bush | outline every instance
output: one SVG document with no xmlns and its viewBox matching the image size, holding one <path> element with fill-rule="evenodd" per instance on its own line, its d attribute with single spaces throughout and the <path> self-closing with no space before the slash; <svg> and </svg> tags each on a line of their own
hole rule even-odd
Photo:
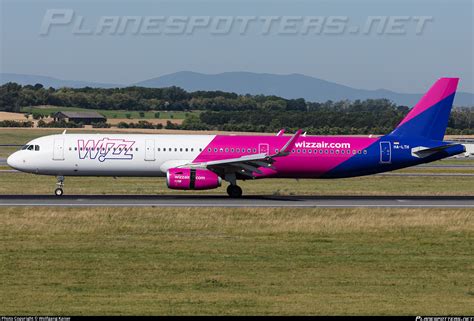
<svg viewBox="0 0 474 321">
<path fill-rule="evenodd" d="M 117 126 L 119 128 L 128 128 L 130 127 L 128 123 L 124 122 L 119 122 Z"/>
<path fill-rule="evenodd" d="M 0 121 L 0 127 L 33 127 L 33 122 L 31 121 L 21 121 L 3 120 L 5 121 Z"/>
<path fill-rule="evenodd" d="M 148 121 L 138 121 L 138 123 L 131 123 L 121 122 L 116 126 L 119 128 L 131 128 L 150 129 L 162 129 L 164 125 L 160 124 L 154 125 L 150 122 Z"/>
<path fill-rule="evenodd" d="M 33 113 L 32 115 L 33 119 L 38 120 L 43 118 L 43 115 L 39 113 Z"/>
<path fill-rule="evenodd" d="M 165 127 L 167 129 L 180 129 L 180 125 L 173 123 L 172 122 L 168 120 Z"/>
<path fill-rule="evenodd" d="M 154 115 L 155 118 L 159 119 L 160 117 L 160 112 L 156 112 Z"/>
<path fill-rule="evenodd" d="M 143 112 L 139 112 L 139 116 L 140 118 L 144 118 L 145 117 L 145 113 Z"/>
<path fill-rule="evenodd" d="M 99 122 L 95 123 L 92 123 L 92 127 L 95 128 L 110 128 L 111 126 L 111 125 L 105 122 Z"/>
<path fill-rule="evenodd" d="M 155 128 L 153 124 L 147 121 L 140 121 L 137 123 L 130 123 L 130 128 L 138 128 L 153 129 Z"/>
<path fill-rule="evenodd" d="M 37 127 L 50 128 L 83 128 L 84 126 L 82 123 L 68 122 L 63 121 L 65 120 L 57 121 L 52 121 L 48 123 L 42 120 L 40 120 L 37 125 L 39 126 Z"/>
</svg>

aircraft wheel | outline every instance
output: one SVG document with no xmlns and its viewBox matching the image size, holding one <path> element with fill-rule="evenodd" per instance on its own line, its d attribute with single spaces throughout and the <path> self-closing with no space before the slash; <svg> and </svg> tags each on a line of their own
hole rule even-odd
<svg viewBox="0 0 474 321">
<path fill-rule="evenodd" d="M 240 198 L 242 195 L 242 190 L 239 186 L 235 185 L 229 185 L 227 189 L 227 191 L 228 195 L 232 198 Z"/>
<path fill-rule="evenodd" d="M 58 188 L 54 190 L 56 191 L 54 192 L 56 196 L 62 196 L 63 194 L 63 190 L 62 188 Z"/>
</svg>

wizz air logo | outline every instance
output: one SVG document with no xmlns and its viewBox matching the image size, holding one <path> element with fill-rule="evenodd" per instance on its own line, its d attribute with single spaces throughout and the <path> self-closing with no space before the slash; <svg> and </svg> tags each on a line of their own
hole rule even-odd
<svg viewBox="0 0 474 321">
<path fill-rule="evenodd" d="M 98 140 L 78 140 L 78 150 L 80 159 L 97 159 L 101 162 L 110 159 L 133 159 L 133 146 L 135 143 L 135 141 L 130 141 L 123 139 L 114 139 L 105 138 Z"/>
<path fill-rule="evenodd" d="M 301 141 L 303 142 L 299 142 L 295 143 L 295 147 L 298 148 L 330 148 L 330 149 L 334 148 L 339 149 L 339 148 L 346 149 L 350 149 L 352 144 L 348 143 L 330 143 L 322 141 L 320 142 L 311 142 Z"/>
</svg>

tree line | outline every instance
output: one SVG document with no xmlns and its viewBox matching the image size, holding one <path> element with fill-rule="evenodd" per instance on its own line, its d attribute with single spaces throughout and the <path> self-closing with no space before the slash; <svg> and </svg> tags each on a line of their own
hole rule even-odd
<svg viewBox="0 0 474 321">
<path fill-rule="evenodd" d="M 168 127 L 179 129 L 269 132 L 285 128 L 292 130 L 303 128 L 312 134 L 380 134 L 390 132 L 410 110 L 407 106 L 399 106 L 386 99 L 374 99 L 347 101 L 308 102 L 303 99 L 286 99 L 275 96 L 253 95 L 242 95 L 219 91 L 204 91 L 188 92 L 178 87 L 158 88 L 131 87 L 106 89 L 89 87 L 81 88 L 44 88 L 41 84 L 21 86 L 15 83 L 8 83 L 0 86 L 0 110 L 18 112 L 22 106 L 48 105 L 94 109 L 142 111 L 202 111 L 198 113 L 189 113 L 181 125 L 171 123 Z M 448 134 L 474 134 L 474 108 L 455 108 L 450 116 Z"/>
</svg>

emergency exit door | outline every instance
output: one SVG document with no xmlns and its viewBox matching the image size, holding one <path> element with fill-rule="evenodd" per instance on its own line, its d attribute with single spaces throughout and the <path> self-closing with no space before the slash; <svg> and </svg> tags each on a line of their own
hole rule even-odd
<svg viewBox="0 0 474 321">
<path fill-rule="evenodd" d="M 382 142 L 380 142 L 380 163 L 387 163 L 385 164 L 391 163 L 391 143 L 386 141 Z"/>
<path fill-rule="evenodd" d="M 259 144 L 259 153 L 262 154 L 268 154 L 269 152 L 269 145 L 267 144 Z"/>
</svg>

